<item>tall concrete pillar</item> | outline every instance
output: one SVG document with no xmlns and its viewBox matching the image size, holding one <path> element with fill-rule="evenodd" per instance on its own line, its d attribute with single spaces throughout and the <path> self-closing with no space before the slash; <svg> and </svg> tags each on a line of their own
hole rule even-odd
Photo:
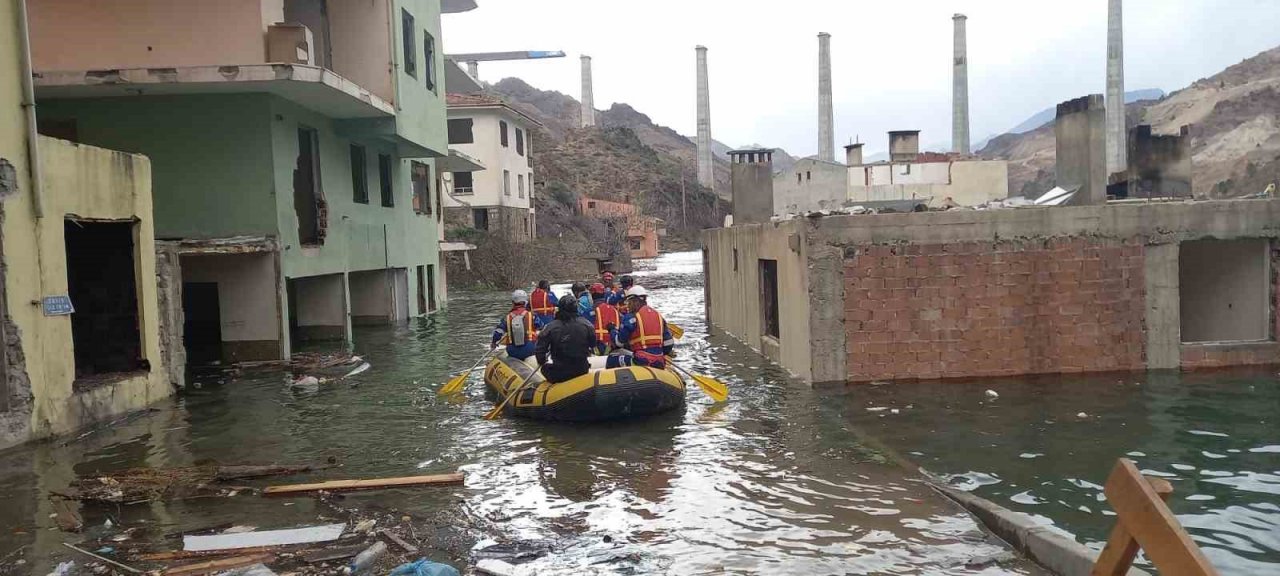
<svg viewBox="0 0 1280 576">
<path fill-rule="evenodd" d="M 591 57 L 586 55 L 581 55 L 581 80 L 582 84 L 581 93 L 581 127 L 595 126 L 595 111 L 593 101 L 591 64 Z"/>
<path fill-rule="evenodd" d="M 478 62 L 471 61 L 466 63 L 467 67 L 467 71 L 470 76 L 474 79 L 478 81 L 479 80 L 478 69 Z"/>
<path fill-rule="evenodd" d="M 819 90 L 818 137 L 819 141 L 818 154 L 819 159 L 830 162 L 834 162 L 834 142 L 832 90 L 830 50 L 830 36 L 827 32 L 818 33 L 819 45 Z"/>
<path fill-rule="evenodd" d="M 697 176 L 699 184 L 709 189 L 714 189 L 714 177 L 712 144 L 710 120 L 709 87 L 707 64 L 707 47 L 699 45 L 696 49 L 697 77 L 696 89 L 697 93 L 696 147 L 697 151 Z"/>
<path fill-rule="evenodd" d="M 1125 110 L 1122 5 L 1122 0 L 1109 0 L 1107 51 L 1106 104 L 1106 144 L 1107 174 L 1127 171 L 1127 144 Z"/>
<path fill-rule="evenodd" d="M 953 67 L 953 115 L 952 148 L 954 152 L 965 155 L 970 154 L 969 110 L 967 63 L 966 15 L 956 13 L 953 17 L 954 29 Z"/>
</svg>

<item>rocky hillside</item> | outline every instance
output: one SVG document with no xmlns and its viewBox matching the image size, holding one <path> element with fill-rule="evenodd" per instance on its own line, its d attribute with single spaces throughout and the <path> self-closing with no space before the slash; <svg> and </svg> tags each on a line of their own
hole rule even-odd
<svg viewBox="0 0 1280 576">
<path fill-rule="evenodd" d="M 1158 100 L 1137 101 L 1127 106 L 1128 124 L 1132 126 L 1140 123 L 1151 124 L 1155 133 L 1174 134 L 1184 125 L 1191 125 L 1194 174 L 1193 189 L 1197 196 L 1229 197 L 1258 193 L 1280 178 L 1280 91 L 1280 47 L 1263 52 Z M 1010 163 L 1010 194 L 1037 194 L 1054 185 L 1055 142 L 1051 122 L 1032 131 L 998 136 L 979 152 L 982 156 L 1007 159 Z"/>
</svg>

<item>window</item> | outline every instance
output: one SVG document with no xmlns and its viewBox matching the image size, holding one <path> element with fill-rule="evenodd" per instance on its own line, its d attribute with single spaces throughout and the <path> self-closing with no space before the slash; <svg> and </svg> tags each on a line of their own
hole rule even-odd
<svg viewBox="0 0 1280 576">
<path fill-rule="evenodd" d="M 806 181 L 812 180 L 811 179 L 811 173 L 810 171 L 806 171 L 805 173 L 805 177 Z"/>
<path fill-rule="evenodd" d="M 366 152 L 364 147 L 352 144 L 350 147 L 351 170 L 353 189 L 353 202 L 363 204 L 368 204 L 368 185 L 366 159 Z"/>
<path fill-rule="evenodd" d="M 739 258 L 738 249 L 734 248 L 732 252 L 733 258 L 733 271 L 737 272 L 739 268 Z"/>
<path fill-rule="evenodd" d="M 320 177 L 318 132 L 314 129 L 300 126 L 297 131 L 298 145 L 298 153 L 293 178 L 295 212 L 298 222 L 298 230 L 299 242 L 304 245 L 318 245 L 323 243 L 322 204 L 321 182 Z"/>
<path fill-rule="evenodd" d="M 527 177 L 528 187 L 528 197 L 532 200 L 534 196 L 534 183 L 533 174 L 529 173 Z"/>
<path fill-rule="evenodd" d="M 802 181 L 802 176 L 801 174 L 797 172 L 796 175 L 797 179 L 797 183 L 800 184 Z"/>
<path fill-rule="evenodd" d="M 515 128 L 516 151 L 518 155 L 523 156 L 524 154 L 524 135 L 523 131 L 519 128 Z"/>
<path fill-rule="evenodd" d="M 425 81 L 427 89 L 435 92 L 436 88 L 435 43 L 433 36 L 428 32 L 424 30 L 424 59 Z"/>
<path fill-rule="evenodd" d="M 503 191 L 505 196 L 511 196 L 510 176 L 510 172 L 507 170 L 503 170 Z"/>
<path fill-rule="evenodd" d="M 426 164 L 414 161 L 411 165 L 412 203 L 415 213 L 430 215 L 433 213 L 432 210 L 430 190 L 430 167 Z"/>
<path fill-rule="evenodd" d="M 442 223 L 443 217 L 443 208 L 442 197 L 443 185 L 441 172 L 437 171 L 435 178 L 435 191 L 436 209 L 437 221 Z"/>
<path fill-rule="evenodd" d="M 525 132 L 525 147 L 527 150 L 526 161 L 526 165 L 532 167 L 532 161 L 531 132 Z M 530 182 L 532 182 L 532 175 L 530 175 Z"/>
<path fill-rule="evenodd" d="M 460 118 L 458 119 L 449 119 L 447 124 L 448 130 L 448 144 L 467 144 L 474 143 L 473 126 L 473 119 L 469 118 Z"/>
<path fill-rule="evenodd" d="M 642 237 L 629 237 L 628 240 L 629 245 L 629 249 L 633 251 L 638 251 L 642 249 Z"/>
<path fill-rule="evenodd" d="M 588 201 L 587 203 L 587 207 L 590 208 L 595 208 L 596 206 L 596 202 L 594 201 Z"/>
<path fill-rule="evenodd" d="M 392 178 L 393 178 L 393 169 L 391 156 L 384 154 L 379 154 L 379 161 L 380 188 L 381 196 L 381 205 L 385 207 L 390 207 L 394 206 L 394 198 Z"/>
<path fill-rule="evenodd" d="M 454 188 L 454 195 L 474 195 L 473 180 L 473 174 L 470 172 L 453 172 Z"/>
<path fill-rule="evenodd" d="M 517 175 L 518 189 L 518 198 L 525 198 L 525 178 L 523 174 Z"/>
<path fill-rule="evenodd" d="M 417 78 L 417 54 L 415 41 L 416 29 L 414 18 L 408 11 L 402 8 L 402 35 L 404 58 L 404 70 L 407 75 Z"/>
<path fill-rule="evenodd" d="M 476 209 L 473 209 L 473 218 L 474 228 L 481 230 L 489 230 L 488 210 L 483 208 Z"/>
<path fill-rule="evenodd" d="M 501 146 L 505 147 L 509 147 L 508 134 L 508 124 L 504 121 L 499 121 L 500 133 L 500 140 Z"/>
<path fill-rule="evenodd" d="M 70 319 L 75 376 L 79 378 L 93 375 L 133 371 L 147 368 L 139 329 L 140 321 L 137 298 L 134 232 L 135 225 L 131 222 L 88 222 L 67 219 L 64 224 L 67 283 L 67 293 L 75 310 Z M 76 382 L 75 386 L 78 391 L 89 382 Z"/>
<path fill-rule="evenodd" d="M 1180 328 L 1181 343 L 1259 341 L 1276 340 L 1271 331 L 1271 287 L 1275 272 L 1269 271 L 1270 243 L 1268 239 L 1247 239 L 1225 240 L 1210 239 L 1181 242 L 1178 246 L 1178 288 Z"/>
<path fill-rule="evenodd" d="M 761 318 L 761 334 L 776 338 L 780 336 L 779 308 L 777 284 L 777 261 L 761 259 L 759 265 L 760 300 Z"/>
</svg>

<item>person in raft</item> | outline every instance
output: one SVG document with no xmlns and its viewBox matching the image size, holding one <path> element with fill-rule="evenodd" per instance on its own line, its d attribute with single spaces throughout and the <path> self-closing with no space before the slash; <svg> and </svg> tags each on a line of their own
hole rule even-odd
<svg viewBox="0 0 1280 576">
<path fill-rule="evenodd" d="M 610 330 L 613 335 L 613 343 L 615 347 L 624 350 L 619 354 L 613 354 L 608 357 L 606 367 L 613 368 L 630 365 L 638 365 L 661 369 L 665 368 L 667 355 L 674 357 L 674 339 L 661 314 L 647 304 L 647 294 L 643 286 L 634 286 L 628 290 L 624 302 L 629 310 L 616 330 Z"/>
<path fill-rule="evenodd" d="M 608 298 L 608 303 L 617 306 L 620 312 L 625 312 L 625 306 L 623 302 L 625 298 L 625 292 L 634 285 L 634 278 L 629 275 L 623 275 L 619 281 L 619 287 L 612 290 Z"/>
<path fill-rule="evenodd" d="M 566 381 L 589 372 L 590 368 L 588 357 L 591 353 L 595 343 L 595 336 L 592 325 L 578 314 L 578 299 L 570 294 L 562 297 L 559 302 L 555 319 L 543 329 L 538 338 L 535 351 L 536 359 L 547 382 L 554 383 Z"/>
<path fill-rule="evenodd" d="M 515 359 L 523 361 L 534 355 L 538 333 L 538 329 L 542 328 L 542 324 L 528 308 L 529 297 L 524 290 L 516 290 L 511 293 L 512 308 L 498 323 L 492 335 L 492 345 L 495 349 L 500 345 L 504 345 L 509 356 Z"/>
<path fill-rule="evenodd" d="M 544 325 L 550 323 L 554 318 L 557 302 L 556 297 L 550 290 L 550 286 L 548 280 L 540 280 L 537 285 L 536 289 L 530 294 L 530 307 L 536 319 L 541 320 Z"/>
<path fill-rule="evenodd" d="M 608 291 L 605 285 L 601 283 L 595 283 L 590 288 L 594 306 L 594 317 L 593 322 L 596 338 L 595 351 L 596 355 L 603 356 L 609 353 L 611 339 L 610 326 L 615 327 L 621 323 L 621 314 L 617 307 L 608 303 Z"/>
</svg>

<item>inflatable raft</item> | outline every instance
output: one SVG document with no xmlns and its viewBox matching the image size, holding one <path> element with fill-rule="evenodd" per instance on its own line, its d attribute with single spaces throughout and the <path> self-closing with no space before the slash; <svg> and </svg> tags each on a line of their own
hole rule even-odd
<svg viewBox="0 0 1280 576">
<path fill-rule="evenodd" d="M 538 373 L 504 409 L 504 415 L 554 421 L 597 421 L 649 416 L 682 407 L 685 400 L 685 383 L 677 372 L 638 366 L 608 369 L 602 367 L 604 358 L 592 358 L 594 368 L 589 373 L 561 383 L 549 384 Z M 500 355 L 489 362 L 483 375 L 490 396 L 498 403 L 512 390 L 518 387 L 533 370 L 531 364 Z"/>
</svg>

